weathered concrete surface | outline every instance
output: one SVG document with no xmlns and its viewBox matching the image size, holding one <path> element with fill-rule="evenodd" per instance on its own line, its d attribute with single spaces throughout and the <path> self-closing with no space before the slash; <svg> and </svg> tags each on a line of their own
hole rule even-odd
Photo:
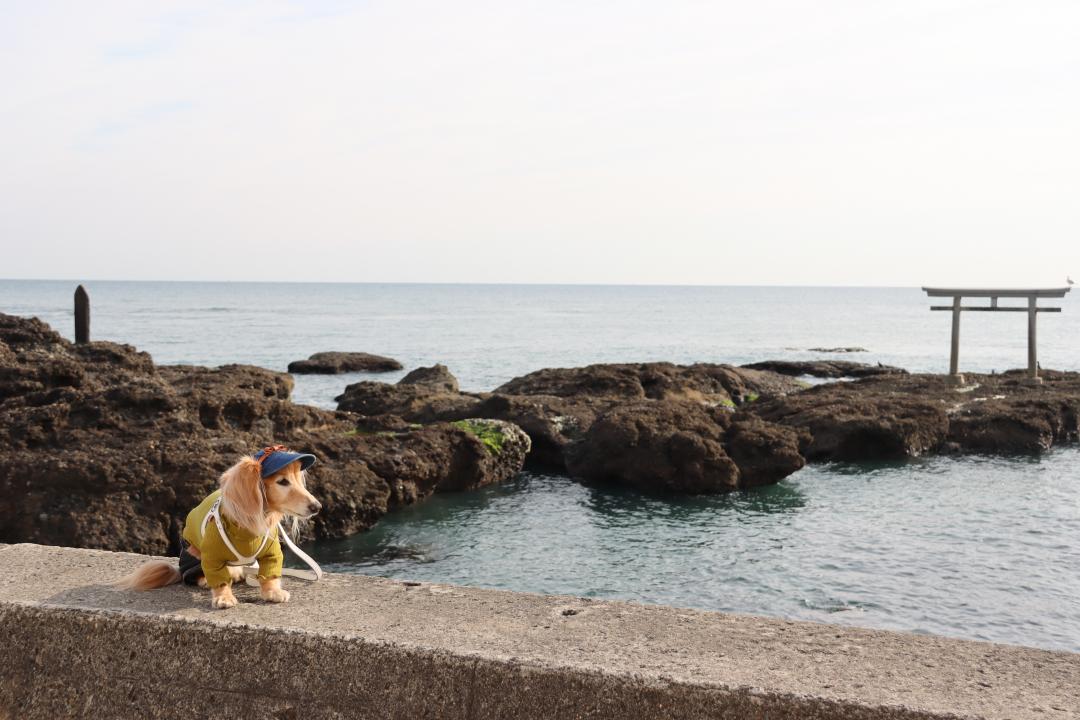
<svg viewBox="0 0 1080 720">
<path fill-rule="evenodd" d="M 206 592 L 176 586 L 146 593 L 121 592 L 105 584 L 145 560 L 145 556 L 32 545 L 0 546 L 0 629 L 6 642 L 0 657 L 0 718 L 369 718 L 819 718 L 1077 718 L 1080 700 L 1080 655 L 974 642 L 571 597 L 543 596 L 332 574 L 319 584 L 292 582 L 293 600 L 285 605 L 262 605 L 253 589 L 240 588 L 241 606 L 227 611 L 211 611 Z"/>
</svg>

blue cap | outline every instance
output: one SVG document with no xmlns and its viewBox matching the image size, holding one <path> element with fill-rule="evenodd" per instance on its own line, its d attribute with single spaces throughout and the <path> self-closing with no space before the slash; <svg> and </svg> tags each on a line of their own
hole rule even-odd
<svg viewBox="0 0 1080 720">
<path fill-rule="evenodd" d="M 301 464 L 301 470 L 308 470 L 316 461 L 315 455 L 293 452 L 283 446 L 279 445 L 262 449 L 253 455 L 254 459 L 260 462 L 262 468 L 261 477 L 265 478 L 281 470 L 291 463 L 299 460 Z"/>
</svg>

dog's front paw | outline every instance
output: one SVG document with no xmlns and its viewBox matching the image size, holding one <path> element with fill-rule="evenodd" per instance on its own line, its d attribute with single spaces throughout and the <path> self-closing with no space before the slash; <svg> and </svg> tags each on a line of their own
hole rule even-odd
<svg viewBox="0 0 1080 720">
<path fill-rule="evenodd" d="M 289 602 L 290 597 L 290 593 L 279 586 L 275 588 L 265 588 L 261 590 L 261 597 L 268 602 L 279 603 Z"/>
<path fill-rule="evenodd" d="M 234 607 L 238 604 L 238 600 L 232 592 L 230 588 L 226 586 L 217 590 L 213 591 L 212 600 L 212 607 L 216 609 L 226 609 Z"/>
</svg>

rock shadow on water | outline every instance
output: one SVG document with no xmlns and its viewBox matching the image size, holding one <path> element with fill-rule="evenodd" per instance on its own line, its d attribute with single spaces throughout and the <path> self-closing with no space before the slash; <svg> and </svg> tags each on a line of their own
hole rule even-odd
<svg viewBox="0 0 1080 720">
<path fill-rule="evenodd" d="M 928 455 L 878 460 L 838 461 L 819 463 L 812 466 L 812 472 L 819 472 L 844 477 L 855 477 L 866 480 L 878 477 L 914 471 L 930 474 L 943 474 L 963 469 L 967 472 L 972 465 L 1032 467 L 1042 465 L 1056 450 L 1038 452 L 1024 452 L 1007 455 L 994 454 Z M 790 478 L 797 482 L 798 474 Z"/>
<path fill-rule="evenodd" d="M 651 494 L 615 485 L 586 485 L 587 497 L 581 502 L 598 517 L 604 517 L 609 525 L 623 526 L 661 519 L 665 522 L 677 524 L 699 524 L 704 520 L 711 520 L 718 514 L 741 516 L 746 515 L 772 515 L 798 512 L 807 505 L 807 500 L 802 490 L 794 483 L 782 482 L 777 484 L 730 492 L 720 495 L 673 495 Z"/>
</svg>

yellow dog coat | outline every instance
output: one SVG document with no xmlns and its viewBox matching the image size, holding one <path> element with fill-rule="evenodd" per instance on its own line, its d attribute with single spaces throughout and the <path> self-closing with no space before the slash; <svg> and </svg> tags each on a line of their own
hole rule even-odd
<svg viewBox="0 0 1080 720">
<path fill-rule="evenodd" d="M 201 554 L 201 567 L 208 586 L 214 588 L 229 584 L 232 580 L 226 566 L 248 566 L 257 560 L 259 567 L 258 579 L 267 580 L 281 577 L 284 557 L 278 537 L 278 526 L 273 527 L 265 536 L 255 535 L 219 513 L 213 514 L 221 498 L 221 490 L 217 490 L 206 498 L 187 515 L 182 537 L 190 544 L 198 548 Z M 220 518 L 224 532 L 237 554 L 232 551 L 216 527 L 211 527 Z"/>
</svg>

